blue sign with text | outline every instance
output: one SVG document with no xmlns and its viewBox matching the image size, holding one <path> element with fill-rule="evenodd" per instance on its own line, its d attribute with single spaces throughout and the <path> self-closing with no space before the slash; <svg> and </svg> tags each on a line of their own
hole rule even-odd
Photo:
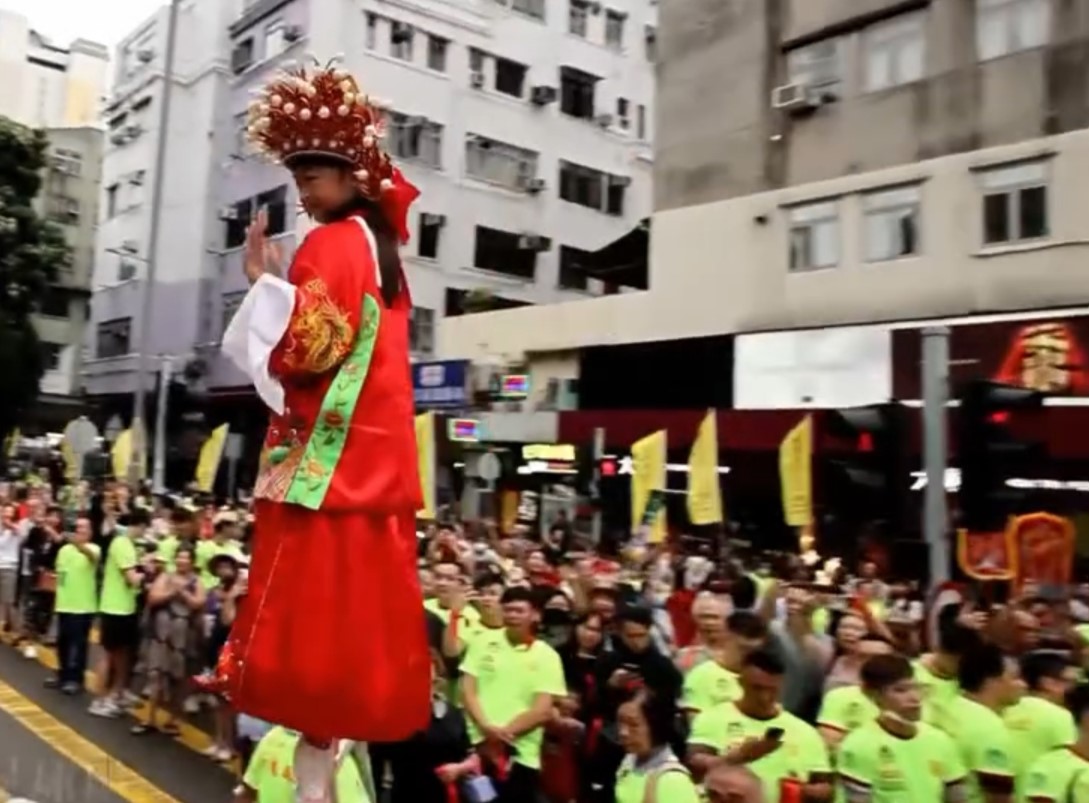
<svg viewBox="0 0 1089 803">
<path fill-rule="evenodd" d="M 412 364 L 414 398 L 417 409 L 453 409 L 465 407 L 467 403 L 468 360 L 450 360 L 448 361 L 422 362 Z"/>
</svg>

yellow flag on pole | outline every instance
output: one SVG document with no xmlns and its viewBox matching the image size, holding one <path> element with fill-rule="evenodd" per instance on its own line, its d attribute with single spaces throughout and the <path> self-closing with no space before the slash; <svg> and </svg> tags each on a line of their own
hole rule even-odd
<svg viewBox="0 0 1089 803">
<path fill-rule="evenodd" d="M 16 427 L 11 432 L 8 437 L 5 447 L 5 453 L 7 457 L 12 458 L 17 456 L 18 448 L 22 437 L 20 428 Z"/>
<path fill-rule="evenodd" d="M 784 437 L 779 450 L 779 464 L 784 520 L 790 526 L 801 527 L 811 524 L 813 520 L 812 493 L 812 470 L 813 430 L 812 417 L 808 415 Z"/>
<path fill-rule="evenodd" d="M 648 543 L 660 543 L 666 539 L 666 516 L 664 493 L 666 486 L 667 446 L 667 434 L 665 430 L 660 430 L 634 443 L 631 448 L 633 468 L 631 482 L 632 526 L 633 532 L 645 525 L 649 527 Z"/>
<path fill-rule="evenodd" d="M 111 459 L 114 477 L 122 481 L 127 481 L 132 454 L 132 429 L 124 429 L 116 438 L 111 448 Z"/>
<path fill-rule="evenodd" d="M 60 446 L 63 460 L 65 465 L 65 478 L 68 482 L 73 483 L 79 479 L 81 472 L 81 468 L 78 464 L 77 457 L 67 438 L 61 441 Z"/>
<path fill-rule="evenodd" d="M 718 447 L 716 414 L 712 408 L 706 415 L 700 424 L 690 452 L 689 461 L 687 507 L 691 523 L 695 525 L 703 525 L 723 522 L 723 513 L 718 471 Z"/>
<path fill-rule="evenodd" d="M 229 431 L 229 424 L 223 424 L 212 431 L 209 437 L 202 446 L 195 473 L 194 480 L 196 486 L 201 492 L 212 493 Z"/>
<path fill-rule="evenodd" d="M 435 490 L 435 425 L 433 412 L 427 412 L 415 417 L 415 428 L 418 456 L 418 470 L 423 500 L 423 506 L 417 513 L 417 518 L 429 520 L 434 519 L 436 514 Z"/>
</svg>

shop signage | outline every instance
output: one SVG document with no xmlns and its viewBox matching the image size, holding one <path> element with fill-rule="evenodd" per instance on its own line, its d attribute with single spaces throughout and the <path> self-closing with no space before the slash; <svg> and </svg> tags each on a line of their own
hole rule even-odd
<svg viewBox="0 0 1089 803">
<path fill-rule="evenodd" d="M 505 399 L 523 399 L 528 397 L 530 388 L 530 379 L 529 375 L 523 374 L 511 374 L 502 377 L 499 395 Z"/>
<path fill-rule="evenodd" d="M 602 477 L 606 478 L 618 476 L 629 476 L 633 474 L 633 461 L 630 455 L 621 456 L 611 455 L 604 455 L 599 462 L 599 470 Z M 678 463 L 670 463 L 665 467 L 668 473 L 688 473 L 689 469 L 688 464 Z M 732 469 L 728 466 L 718 465 L 718 471 L 720 475 L 728 474 Z"/>
<path fill-rule="evenodd" d="M 479 442 L 482 438 L 482 431 L 481 422 L 475 419 L 455 418 L 450 418 L 447 423 L 447 433 L 449 441 L 458 442 Z"/>
<path fill-rule="evenodd" d="M 414 400 L 417 409 L 452 409 L 466 407 L 468 398 L 467 387 L 469 360 L 449 360 L 447 361 L 419 362 L 412 365 Z"/>
<path fill-rule="evenodd" d="M 576 462 L 576 447 L 570 444 L 530 444 L 522 446 L 522 458 L 526 461 L 536 460 L 541 461 L 566 462 Z"/>
</svg>

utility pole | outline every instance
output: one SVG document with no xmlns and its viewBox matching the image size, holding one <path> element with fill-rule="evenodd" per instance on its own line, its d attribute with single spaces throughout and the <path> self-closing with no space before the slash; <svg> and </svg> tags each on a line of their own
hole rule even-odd
<svg viewBox="0 0 1089 803">
<path fill-rule="evenodd" d="M 948 454 L 946 419 L 946 406 L 949 395 L 949 327 L 935 326 L 922 329 L 923 356 L 922 367 L 924 442 L 924 462 L 926 475 L 924 532 L 929 554 L 930 582 L 932 587 L 949 579 L 951 569 L 950 560 L 947 500 L 944 481 Z"/>
<path fill-rule="evenodd" d="M 144 280 L 141 286 L 141 307 L 138 322 L 136 377 L 132 422 L 133 431 L 147 431 L 143 424 L 146 395 L 147 354 L 149 350 L 155 276 L 158 259 L 157 251 L 162 214 L 169 118 L 173 87 L 178 15 L 181 0 L 172 0 L 169 9 L 166 48 L 164 59 L 163 88 L 160 104 L 159 125 L 154 168 L 150 227 Z M 133 437 L 133 454 L 130 463 L 130 484 L 135 487 L 138 483 L 141 470 L 145 463 L 146 439 Z M 156 447 L 155 464 L 157 469 L 160 462 L 158 436 L 156 431 Z M 160 388 L 160 397 L 168 391 L 165 385 Z"/>
<path fill-rule="evenodd" d="M 166 491 L 165 480 L 166 458 L 166 430 L 169 394 L 173 366 L 171 357 L 164 355 L 161 359 L 159 374 L 159 389 L 156 417 L 152 479 L 152 490 L 156 493 L 162 493 Z"/>
<path fill-rule="evenodd" d="M 601 427 L 596 427 L 593 434 L 592 457 L 591 503 L 593 504 L 592 539 L 595 547 L 600 544 L 602 535 L 601 487 L 600 463 L 605 451 L 606 439 L 606 430 Z"/>
</svg>

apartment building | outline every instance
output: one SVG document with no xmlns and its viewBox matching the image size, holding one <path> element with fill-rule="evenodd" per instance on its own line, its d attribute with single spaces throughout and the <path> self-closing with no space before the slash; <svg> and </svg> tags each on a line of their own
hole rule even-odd
<svg viewBox="0 0 1089 803">
<path fill-rule="evenodd" d="M 979 314 L 1046 310 L 1084 304 L 1089 297 L 1080 269 L 1089 255 L 1082 175 L 1089 158 L 1089 95 L 1086 91 L 1089 26 L 1088 0 L 771 0 L 737 3 L 692 1 L 662 4 L 658 38 L 658 128 L 655 139 L 655 197 L 648 292 L 543 308 L 498 312 L 444 323 L 439 340 L 442 356 L 562 352 L 587 346 Z"/>
<path fill-rule="evenodd" d="M 84 126 L 97 124 L 106 87 L 109 53 L 103 45 L 81 39 L 74 40 L 67 48 L 56 45 L 30 26 L 30 22 L 25 16 L 8 10 L 0 9 L 0 105 L 0 114 L 33 128 Z"/>
</svg>

